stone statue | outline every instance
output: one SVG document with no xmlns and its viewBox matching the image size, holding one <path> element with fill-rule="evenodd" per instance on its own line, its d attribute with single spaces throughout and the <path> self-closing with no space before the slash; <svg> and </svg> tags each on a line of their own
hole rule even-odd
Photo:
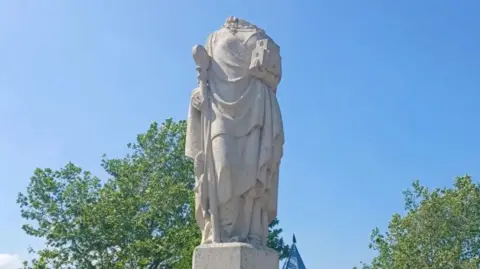
<svg viewBox="0 0 480 269">
<path fill-rule="evenodd" d="M 194 160 L 196 181 L 195 192 L 195 210 L 196 218 L 202 232 L 202 244 L 236 242 L 246 243 L 256 247 L 266 246 L 269 223 L 277 216 L 277 206 L 279 167 L 283 152 L 284 137 L 281 113 L 275 93 L 281 78 L 281 59 L 278 46 L 263 30 L 244 20 L 233 17 L 229 17 L 223 26 L 209 36 L 205 47 L 198 45 L 193 48 L 194 59 L 197 66 L 199 87 L 192 92 L 187 124 L 186 155 Z"/>
</svg>

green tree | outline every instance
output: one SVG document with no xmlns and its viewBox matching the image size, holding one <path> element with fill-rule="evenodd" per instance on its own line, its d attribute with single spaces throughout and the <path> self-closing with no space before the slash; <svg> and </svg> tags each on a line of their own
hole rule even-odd
<svg viewBox="0 0 480 269">
<path fill-rule="evenodd" d="M 372 232 L 370 248 L 376 250 L 378 254 L 370 264 L 362 264 L 362 269 L 421 269 L 425 268 L 466 269 L 479 269 L 480 262 L 480 185 L 473 183 L 470 176 L 465 176 L 456 178 L 453 188 L 447 188 L 430 190 L 416 181 L 413 184 L 412 188 L 404 192 L 406 213 L 403 217 L 398 214 L 393 215 L 388 227 L 388 232 L 382 234 L 378 228 Z"/>
<path fill-rule="evenodd" d="M 32 250 L 38 257 L 24 268 L 164 268 L 190 268 L 193 249 L 199 244 L 200 233 L 193 215 L 193 192 L 194 178 L 192 161 L 184 156 L 184 149 L 186 125 L 185 121 L 176 122 L 168 120 L 159 126 L 154 122 L 146 133 L 138 135 L 136 142 L 128 145 L 130 152 L 125 158 L 103 158 L 102 166 L 111 177 L 103 183 L 97 178 L 71 163 L 56 172 L 51 169 L 36 169 L 26 192 L 19 194 L 17 202 L 20 204 L 22 217 L 29 221 L 22 228 L 29 235 L 46 239 L 46 248 L 38 250 Z M 280 236 L 281 231 L 276 220 L 270 225 L 269 246 L 277 250 L 282 258 L 288 256 L 289 247 Z"/>
</svg>

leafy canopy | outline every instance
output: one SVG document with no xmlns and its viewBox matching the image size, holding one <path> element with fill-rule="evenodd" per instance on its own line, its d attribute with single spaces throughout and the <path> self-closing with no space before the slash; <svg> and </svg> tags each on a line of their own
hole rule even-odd
<svg viewBox="0 0 480 269">
<path fill-rule="evenodd" d="M 194 178 L 192 161 L 184 156 L 184 149 L 186 125 L 185 121 L 175 122 L 170 119 L 159 126 L 154 122 L 146 133 L 138 135 L 136 143 L 127 145 L 131 152 L 123 158 L 103 158 L 102 166 L 111 178 L 102 183 L 97 177 L 71 163 L 57 171 L 50 169 L 36 169 L 25 194 L 20 192 L 17 201 L 20 205 L 22 217 L 28 221 L 22 228 L 29 235 L 45 239 L 46 248 L 32 251 L 38 257 L 29 263 L 25 263 L 25 268 L 164 268 L 186 269 L 191 267 L 193 249 L 200 243 L 200 233 L 193 214 L 194 197 L 193 192 Z M 277 250 L 282 258 L 288 257 L 289 246 L 285 244 L 280 235 L 282 231 L 276 219 L 270 226 L 268 241 L 269 246 Z"/>
<path fill-rule="evenodd" d="M 417 181 L 414 182 L 412 188 L 404 192 L 405 200 L 406 215 L 402 216 L 398 214 L 393 215 L 388 227 L 388 232 L 382 234 L 378 228 L 372 232 L 370 248 L 376 250 L 378 254 L 370 264 L 363 264 L 363 269 L 418 269 L 429 268 L 462 269 L 478 269 L 480 264 L 480 185 L 473 183 L 470 176 L 465 176 L 456 178 L 453 188 L 447 188 L 430 190 L 422 185 Z"/>
</svg>

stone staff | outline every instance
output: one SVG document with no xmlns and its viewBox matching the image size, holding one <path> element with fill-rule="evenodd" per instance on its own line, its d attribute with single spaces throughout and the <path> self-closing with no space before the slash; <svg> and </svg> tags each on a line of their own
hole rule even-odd
<svg viewBox="0 0 480 269">
<path fill-rule="evenodd" d="M 211 110 L 208 92 L 207 71 L 210 65 L 210 57 L 204 47 L 200 45 L 195 45 L 192 50 L 193 57 L 197 67 L 198 77 L 198 81 L 202 97 L 204 98 L 203 103 L 203 110 L 202 125 L 205 129 L 204 142 L 203 144 L 204 162 L 203 176 L 201 185 L 207 184 L 208 188 L 201 187 L 204 189 L 208 189 L 208 195 L 202 194 L 205 198 L 202 198 L 202 207 L 204 208 L 206 215 L 210 217 L 212 226 L 212 239 L 213 243 L 221 243 L 220 234 L 220 228 L 218 214 L 217 186 L 215 169 L 213 163 L 213 158 L 211 140 Z"/>
</svg>

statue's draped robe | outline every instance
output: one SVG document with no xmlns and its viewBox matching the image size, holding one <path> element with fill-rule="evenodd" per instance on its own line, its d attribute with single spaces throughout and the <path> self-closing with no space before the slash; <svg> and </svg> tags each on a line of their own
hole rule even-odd
<svg viewBox="0 0 480 269">
<path fill-rule="evenodd" d="M 261 224 L 266 226 L 276 217 L 277 209 L 279 163 L 283 153 L 284 137 L 282 119 L 276 96 L 271 88 L 257 78 L 252 76 L 248 71 L 252 51 L 256 44 L 256 40 L 267 37 L 264 32 L 253 29 L 241 29 L 234 34 L 224 27 L 209 36 L 206 47 L 208 53 L 212 59 L 208 73 L 209 99 L 211 111 L 211 132 L 213 159 L 214 165 L 216 173 L 217 189 L 216 197 L 218 201 L 222 241 L 239 234 L 246 229 L 251 229 L 242 222 L 245 213 L 242 207 L 248 197 L 254 197 L 257 202 L 262 201 L 262 211 L 266 214 L 268 223 Z M 201 155 L 206 131 L 202 124 L 201 114 L 191 103 L 187 123 L 186 155 L 194 159 Z M 196 191 L 196 217 L 203 234 L 202 243 L 206 243 L 211 235 L 211 224 L 205 219 L 200 201 L 201 197 Z M 252 221 L 258 221 L 257 217 L 252 217 Z"/>
</svg>

